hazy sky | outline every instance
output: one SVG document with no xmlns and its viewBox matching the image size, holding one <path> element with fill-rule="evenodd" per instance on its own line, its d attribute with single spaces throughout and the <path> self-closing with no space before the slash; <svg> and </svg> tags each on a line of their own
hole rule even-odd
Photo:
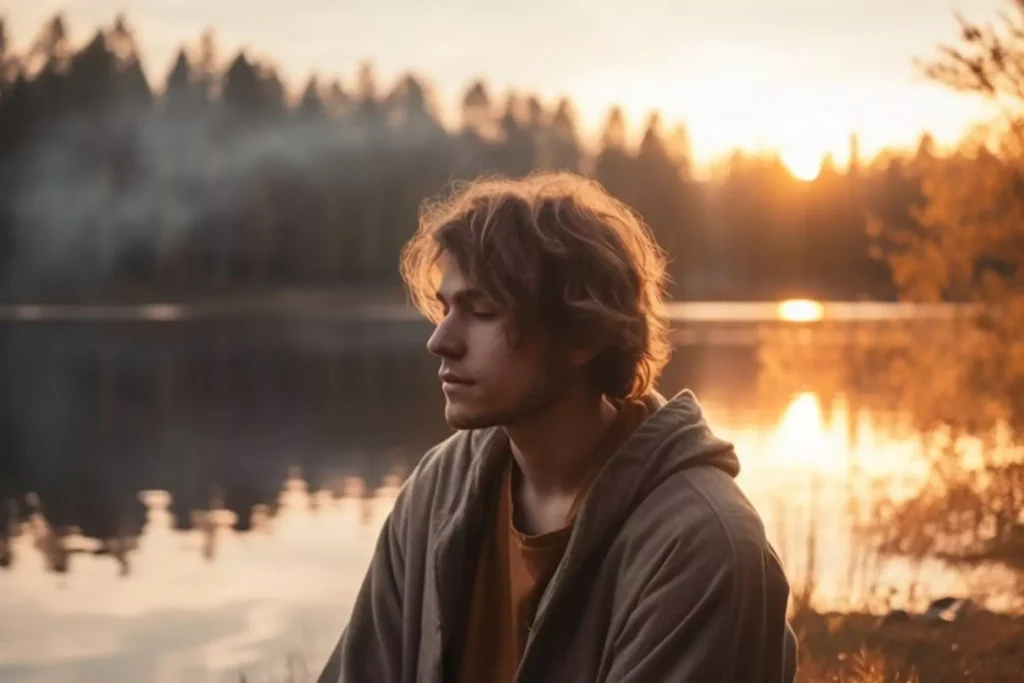
<svg viewBox="0 0 1024 683">
<path fill-rule="evenodd" d="M 850 132 L 859 130 L 866 153 L 888 144 L 909 144 L 927 127 L 942 141 L 951 140 L 981 111 L 979 104 L 925 83 L 915 72 L 911 59 L 932 54 L 937 43 L 956 40 L 955 10 L 977 19 L 989 19 L 1010 3 L 1000 0 L 521 0 L 511 3 L 482 0 L 287 0 L 0 0 L 16 43 L 23 44 L 55 10 L 64 9 L 74 40 L 79 41 L 123 10 L 140 37 L 151 79 L 160 85 L 176 49 L 183 41 L 193 45 L 204 27 L 216 28 L 224 60 L 242 45 L 275 61 L 295 90 L 313 70 L 351 83 L 360 60 L 371 59 L 386 86 L 409 67 L 425 75 L 436 90 L 440 105 L 450 107 L 470 78 L 485 75 L 499 97 L 510 85 L 551 98 L 565 92 L 577 103 L 585 130 L 593 130 L 612 102 L 624 104 L 632 123 L 641 123 L 648 108 L 659 107 L 670 120 L 681 118 L 688 122 L 697 158 L 704 160 L 733 146 L 780 148 L 789 162 L 800 165 L 830 149 L 843 159 Z"/>
</svg>

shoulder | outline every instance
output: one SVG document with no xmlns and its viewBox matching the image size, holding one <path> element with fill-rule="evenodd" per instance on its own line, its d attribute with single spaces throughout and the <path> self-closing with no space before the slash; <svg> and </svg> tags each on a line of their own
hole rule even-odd
<svg viewBox="0 0 1024 683">
<path fill-rule="evenodd" d="M 647 547 L 648 555 L 662 557 L 669 570 L 685 569 L 702 574 L 745 574 L 763 568 L 766 562 L 777 563 L 777 558 L 767 538 L 761 517 L 730 474 L 713 467 L 699 466 L 678 471 L 667 478 L 641 503 L 628 523 L 629 535 Z"/>
<path fill-rule="evenodd" d="M 421 488 L 441 488 L 447 490 L 454 490 L 470 476 L 478 465 L 479 455 L 483 453 L 496 434 L 496 429 L 490 429 L 457 431 L 432 447 L 426 452 L 406 481 L 405 486 Z"/>
<path fill-rule="evenodd" d="M 495 436 L 493 429 L 457 431 L 428 450 L 405 481 L 396 501 L 396 509 L 401 509 L 406 516 L 410 513 L 425 522 L 433 511 L 450 509 L 456 506 L 463 496 L 468 482 L 474 478 L 480 466 L 480 455 Z"/>
<path fill-rule="evenodd" d="M 691 506 L 699 515 L 709 535 L 728 540 L 735 560 L 742 559 L 745 554 L 752 552 L 759 554 L 768 546 L 763 519 L 732 476 L 714 467 L 697 467 L 680 473 L 674 485 L 679 487 L 680 501 L 692 501 Z"/>
</svg>

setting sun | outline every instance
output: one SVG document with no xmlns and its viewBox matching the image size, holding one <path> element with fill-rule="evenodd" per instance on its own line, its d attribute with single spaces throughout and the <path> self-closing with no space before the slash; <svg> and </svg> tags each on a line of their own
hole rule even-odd
<svg viewBox="0 0 1024 683">
<path fill-rule="evenodd" d="M 782 160 L 792 176 L 799 180 L 807 182 L 815 180 L 820 172 L 822 155 L 808 149 L 792 148 L 794 149 L 782 149 L 781 154 Z"/>
</svg>

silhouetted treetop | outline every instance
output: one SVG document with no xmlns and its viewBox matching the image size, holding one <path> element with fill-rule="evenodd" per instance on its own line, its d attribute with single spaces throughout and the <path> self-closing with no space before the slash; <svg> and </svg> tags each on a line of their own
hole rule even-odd
<svg viewBox="0 0 1024 683">
<path fill-rule="evenodd" d="M 231 63 L 224 75 L 221 87 L 221 95 L 223 103 L 230 109 L 239 114 L 254 114 L 260 109 L 264 95 L 258 71 L 247 58 L 244 52 L 240 52 Z"/>
<path fill-rule="evenodd" d="M 564 97 L 558 100 L 552 120 L 552 129 L 558 134 L 565 137 L 576 138 L 576 117 L 569 99 Z"/>
<path fill-rule="evenodd" d="M 624 149 L 626 144 L 626 124 L 624 114 L 620 106 L 614 106 L 609 112 L 606 119 L 602 135 L 602 146 L 606 149 L 616 148 L 619 149 Z"/>
<path fill-rule="evenodd" d="M 55 71 L 61 70 L 65 65 L 71 54 L 71 49 L 65 26 L 65 21 L 62 14 L 58 14 L 51 19 L 40 32 L 29 51 L 28 56 L 28 68 L 34 71 L 48 66 Z"/>
<path fill-rule="evenodd" d="M 388 109 L 395 124 L 422 132 L 439 130 L 440 126 L 432 99 L 426 86 L 416 75 L 410 73 L 403 76 L 388 97 Z"/>
<path fill-rule="evenodd" d="M 302 93 L 298 107 L 298 111 L 301 116 L 308 118 L 316 118 L 321 116 L 324 111 L 324 104 L 320 93 L 320 89 L 318 79 L 316 75 L 311 75 Z"/>
<path fill-rule="evenodd" d="M 332 117 L 339 118 L 348 115 L 351 111 L 353 104 L 352 99 L 344 89 L 341 84 L 340 80 L 334 78 L 328 87 L 324 99 L 324 104 L 326 109 Z"/>
<path fill-rule="evenodd" d="M 539 130 L 544 124 L 544 108 L 539 99 L 535 96 L 530 95 L 527 102 L 526 125 L 533 130 Z"/>
<path fill-rule="evenodd" d="M 164 93 L 164 102 L 170 107 L 180 103 L 185 104 L 190 103 L 196 94 L 197 87 L 196 79 L 186 52 L 183 47 L 179 51 L 165 82 Z"/>
<path fill-rule="evenodd" d="M 70 70 L 67 81 L 68 93 L 68 104 L 73 108 L 89 109 L 104 106 L 116 98 L 116 59 L 108 48 L 105 33 L 98 30 L 85 48 L 71 59 Z"/>
<path fill-rule="evenodd" d="M 491 99 L 486 85 L 481 79 L 472 83 L 465 92 L 462 102 L 462 122 L 463 128 L 474 132 L 480 135 L 489 135 L 492 122 Z"/>
<path fill-rule="evenodd" d="M 662 136 L 661 128 L 662 122 L 660 113 L 656 112 L 652 112 L 648 117 L 647 124 L 645 131 L 638 148 L 638 157 L 668 161 L 668 156 Z"/>
<path fill-rule="evenodd" d="M 382 102 L 380 101 L 379 88 L 375 69 L 371 63 L 362 63 L 358 70 L 357 79 L 355 109 L 355 121 L 368 130 L 377 130 L 383 128 L 385 122 Z"/>
<path fill-rule="evenodd" d="M 139 61 L 139 53 L 133 33 L 127 23 L 124 15 L 118 15 L 111 29 L 106 35 L 108 47 L 121 66 L 131 62 Z"/>
<path fill-rule="evenodd" d="M 4 90 L 14 82 L 21 70 L 21 65 L 19 57 L 14 52 L 9 44 L 4 18 L 0 15 L 0 100 L 3 96 Z"/>
</svg>

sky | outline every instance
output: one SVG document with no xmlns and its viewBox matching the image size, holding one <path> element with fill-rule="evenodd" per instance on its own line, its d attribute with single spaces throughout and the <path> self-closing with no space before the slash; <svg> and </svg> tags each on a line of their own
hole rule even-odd
<svg viewBox="0 0 1024 683">
<path fill-rule="evenodd" d="M 597 131 L 611 104 L 621 104 L 636 131 L 653 107 L 662 111 L 667 123 L 686 122 L 697 163 L 705 163 L 733 148 L 778 149 L 791 168 L 813 165 L 828 151 L 841 162 L 846 158 L 851 133 L 858 133 L 863 153 L 871 155 L 884 146 L 911 146 L 926 129 L 942 144 L 954 142 L 970 123 L 987 114 L 981 103 L 926 82 L 914 68 L 913 58 L 934 56 L 937 44 L 957 41 L 956 11 L 985 22 L 1010 5 L 1006 0 L 524 0 L 512 3 L 483 0 L 291 0 L 284 2 L 249 0 L 0 0 L 16 45 L 25 43 L 54 12 L 64 10 L 73 40 L 82 41 L 122 10 L 137 33 L 151 80 L 160 86 L 181 43 L 194 45 L 205 27 L 217 30 L 222 59 L 227 60 L 241 47 L 276 63 L 292 89 L 299 90 L 312 71 L 352 85 L 359 63 L 371 60 L 384 87 L 410 69 L 426 77 L 446 118 L 451 117 L 460 94 L 472 79 L 485 76 L 499 102 L 508 88 L 539 94 L 546 103 L 568 94 L 577 106 L 583 134 Z"/>
</svg>

